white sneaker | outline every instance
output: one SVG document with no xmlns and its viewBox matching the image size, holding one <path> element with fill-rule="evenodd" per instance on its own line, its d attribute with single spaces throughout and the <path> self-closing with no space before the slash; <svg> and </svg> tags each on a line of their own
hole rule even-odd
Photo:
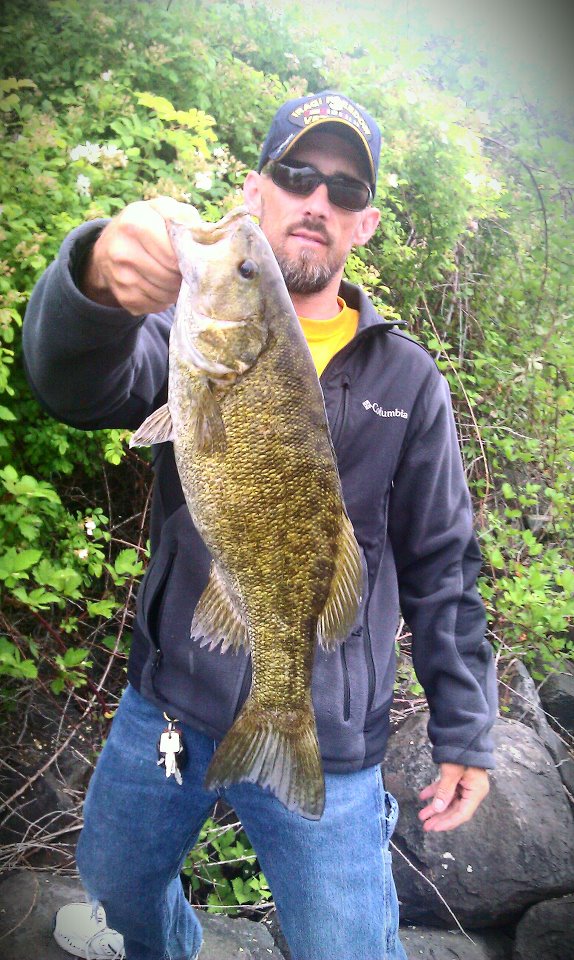
<svg viewBox="0 0 574 960">
<path fill-rule="evenodd" d="M 120 933 L 107 927 L 105 913 L 101 906 L 95 908 L 89 903 L 77 903 L 66 904 L 56 913 L 53 934 L 58 945 L 72 955 L 87 960 L 124 960 L 125 956 L 123 938 Z"/>
</svg>

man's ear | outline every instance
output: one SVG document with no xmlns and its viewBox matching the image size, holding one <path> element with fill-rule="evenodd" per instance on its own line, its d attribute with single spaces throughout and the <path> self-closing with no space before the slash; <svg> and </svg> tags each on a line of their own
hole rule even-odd
<svg viewBox="0 0 574 960">
<path fill-rule="evenodd" d="M 249 171 L 243 185 L 243 189 L 244 201 L 248 208 L 251 215 L 260 218 L 262 201 L 261 194 L 261 182 L 262 178 L 260 174 L 255 171 Z"/>
<path fill-rule="evenodd" d="M 380 219 L 380 211 L 373 207 L 368 207 L 363 212 L 355 230 L 353 242 L 356 245 L 361 246 L 367 243 L 375 232 L 378 226 Z"/>
</svg>

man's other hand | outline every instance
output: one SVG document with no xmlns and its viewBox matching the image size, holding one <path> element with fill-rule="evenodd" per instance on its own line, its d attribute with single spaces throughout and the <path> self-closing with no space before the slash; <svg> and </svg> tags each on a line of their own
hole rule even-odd
<svg viewBox="0 0 574 960">
<path fill-rule="evenodd" d="M 198 219 L 195 208 L 168 197 L 162 197 L 152 200 L 131 203 L 109 222 L 100 235 L 88 257 L 80 283 L 82 294 L 103 306 L 120 307 L 137 316 L 166 309 L 176 301 L 181 283 L 181 276 L 167 230 L 166 220 L 170 218 L 182 221 Z"/>
<path fill-rule="evenodd" d="M 425 831 L 445 831 L 455 828 L 471 819 L 479 805 L 489 792 L 488 772 L 482 768 L 470 767 L 443 762 L 440 766 L 440 775 L 438 780 L 424 788 L 419 795 L 419 799 L 432 801 L 421 810 L 418 815 Z"/>
</svg>

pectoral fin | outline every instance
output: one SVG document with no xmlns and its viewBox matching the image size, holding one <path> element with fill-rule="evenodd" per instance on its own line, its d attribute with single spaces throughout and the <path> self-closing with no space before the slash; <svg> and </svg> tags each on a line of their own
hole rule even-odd
<svg viewBox="0 0 574 960">
<path fill-rule="evenodd" d="M 319 620 L 317 634 L 319 642 L 325 649 L 330 650 L 346 639 L 356 623 L 364 588 L 364 575 L 360 552 L 351 523 L 347 515 L 343 513 L 335 570 L 328 598 Z"/>
<path fill-rule="evenodd" d="M 173 440 L 173 430 L 170 412 L 167 404 L 164 404 L 146 419 L 132 436 L 129 443 L 130 448 L 138 446 L 148 446 L 157 443 L 165 442 Z"/>
<path fill-rule="evenodd" d="M 247 627 L 243 617 L 238 598 L 233 596 L 215 564 L 212 564 L 209 581 L 196 606 L 191 627 L 191 637 L 201 638 L 201 646 L 209 645 L 211 650 L 221 643 L 221 653 L 231 647 L 236 651 L 242 648 L 249 650 L 249 641 Z"/>
<path fill-rule="evenodd" d="M 223 453 L 226 449 L 226 432 L 219 405 L 208 383 L 204 380 L 204 385 L 196 391 L 196 399 L 193 412 L 193 422 L 194 436 L 198 452 L 204 454 Z"/>
</svg>

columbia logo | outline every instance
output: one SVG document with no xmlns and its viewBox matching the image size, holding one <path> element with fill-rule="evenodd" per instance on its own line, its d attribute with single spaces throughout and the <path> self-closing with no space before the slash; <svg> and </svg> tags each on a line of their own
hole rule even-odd
<svg viewBox="0 0 574 960">
<path fill-rule="evenodd" d="M 367 410 L 372 410 L 378 417 L 389 418 L 399 417 L 404 419 L 408 419 L 408 413 L 401 409 L 396 408 L 388 410 L 381 408 L 377 403 L 373 403 L 367 399 L 363 403 L 363 407 Z"/>
</svg>

